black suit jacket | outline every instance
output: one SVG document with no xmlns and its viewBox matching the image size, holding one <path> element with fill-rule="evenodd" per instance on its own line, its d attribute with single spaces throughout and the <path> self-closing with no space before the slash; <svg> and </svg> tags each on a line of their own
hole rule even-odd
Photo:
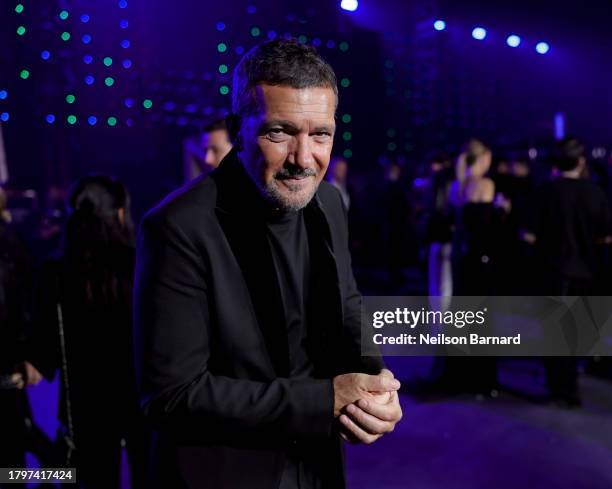
<svg viewBox="0 0 612 489">
<path fill-rule="evenodd" d="M 307 309 L 307 353 L 314 366 L 314 378 L 296 379 L 289 378 L 288 342 L 279 288 L 262 218 L 265 204 L 233 151 L 211 175 L 198 179 L 170 196 L 145 216 L 140 229 L 135 286 L 135 334 L 137 375 L 143 410 L 155 427 L 152 488 L 233 488 L 270 489 L 278 486 L 288 447 L 301 447 L 317 454 L 317 471 L 323 475 L 326 487 L 344 487 L 341 444 L 337 433 L 333 428 L 333 376 L 349 372 L 378 373 L 383 366 L 380 358 L 360 356 L 361 299 L 353 277 L 348 249 L 347 220 L 338 191 L 324 181 L 304 212 L 311 259 L 311 287 Z"/>
</svg>

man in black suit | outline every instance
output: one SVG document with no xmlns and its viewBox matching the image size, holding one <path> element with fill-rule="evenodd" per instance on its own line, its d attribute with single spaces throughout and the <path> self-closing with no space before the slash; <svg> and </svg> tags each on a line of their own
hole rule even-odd
<svg viewBox="0 0 612 489">
<path fill-rule="evenodd" d="M 346 213 L 337 189 L 322 181 L 329 162 L 334 135 L 337 92 L 335 73 L 309 46 L 284 40 L 261 43 L 244 56 L 233 74 L 233 149 L 216 170 L 167 198 L 144 218 L 140 232 L 135 292 L 135 332 L 138 380 L 144 413 L 156 425 L 152 488 L 268 488 L 344 488 L 341 438 L 369 444 L 393 429 L 401 417 L 396 381 L 378 356 L 361 356 L 361 299 L 351 270 Z"/>
</svg>

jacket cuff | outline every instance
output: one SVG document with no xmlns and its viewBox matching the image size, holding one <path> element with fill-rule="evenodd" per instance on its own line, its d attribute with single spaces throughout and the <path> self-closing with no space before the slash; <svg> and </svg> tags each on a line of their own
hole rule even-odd
<svg viewBox="0 0 612 489">
<path fill-rule="evenodd" d="M 332 379 L 310 379 L 293 381 L 290 388 L 291 392 L 292 406 L 294 415 L 292 421 L 292 431 L 297 438 L 301 439 L 324 438 L 331 436 L 332 430 L 334 406 L 334 392 Z"/>
</svg>

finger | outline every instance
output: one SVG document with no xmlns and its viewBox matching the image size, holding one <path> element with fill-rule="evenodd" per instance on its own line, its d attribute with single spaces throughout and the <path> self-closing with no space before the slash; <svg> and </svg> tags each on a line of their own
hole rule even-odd
<svg viewBox="0 0 612 489">
<path fill-rule="evenodd" d="M 374 376 L 370 375 L 364 375 L 364 379 L 363 386 L 364 390 L 370 391 L 385 391 L 385 392 L 398 390 L 401 385 L 397 380 L 389 377 L 385 375 L 378 375 Z"/>
<path fill-rule="evenodd" d="M 350 435 L 355 437 L 359 442 L 366 444 L 371 444 L 383 435 L 373 435 L 366 432 L 361 428 L 346 415 L 342 414 L 339 418 L 342 425 L 346 428 Z"/>
<path fill-rule="evenodd" d="M 380 371 L 379 375 L 382 375 L 390 378 L 394 378 L 394 376 L 393 372 L 388 369 L 385 368 Z"/>
<path fill-rule="evenodd" d="M 346 409 L 348 415 L 357 425 L 370 434 L 377 435 L 381 435 L 393 431 L 394 427 L 394 423 L 388 421 L 384 421 L 370 414 L 353 404 L 350 404 Z"/>
<path fill-rule="evenodd" d="M 402 412 L 398 397 L 395 394 L 387 404 L 381 404 L 363 399 L 359 400 L 357 403 L 358 407 L 367 413 L 381 420 L 396 423 L 402 418 Z"/>
</svg>

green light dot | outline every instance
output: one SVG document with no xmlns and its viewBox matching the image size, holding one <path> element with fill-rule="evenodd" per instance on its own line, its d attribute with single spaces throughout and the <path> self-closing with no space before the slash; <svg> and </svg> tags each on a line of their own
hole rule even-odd
<svg viewBox="0 0 612 489">
<path fill-rule="evenodd" d="M 346 52 L 349 48 L 349 44 L 346 42 L 341 42 L 339 45 L 339 49 L 344 52 Z"/>
<path fill-rule="evenodd" d="M 111 77 L 106 77 L 105 80 L 105 85 L 109 87 L 113 86 L 115 82 L 115 80 Z"/>
<path fill-rule="evenodd" d="M 250 31 L 252 37 L 258 37 L 261 33 L 260 29 L 257 27 L 252 27 Z"/>
<path fill-rule="evenodd" d="M 61 38 L 63 41 L 67 41 L 69 40 L 71 36 L 70 33 L 66 32 L 64 32 L 61 34 Z"/>
<path fill-rule="evenodd" d="M 72 94 L 68 94 L 66 97 L 66 101 L 69 105 L 70 104 L 74 103 L 76 99 L 74 95 Z"/>
<path fill-rule="evenodd" d="M 21 4 L 17 4 L 15 8 L 15 12 L 18 14 L 22 13 L 24 10 L 24 6 Z"/>
<path fill-rule="evenodd" d="M 74 125 L 77 121 L 77 117 L 74 115 L 69 115 L 67 118 L 67 122 L 72 125 Z"/>
<path fill-rule="evenodd" d="M 224 74 L 228 72 L 228 66 L 224 64 L 220 64 L 218 68 L 219 73 Z"/>
<path fill-rule="evenodd" d="M 223 95 L 227 95 L 229 92 L 229 87 L 227 85 L 223 85 L 219 88 L 219 92 Z"/>
<path fill-rule="evenodd" d="M 308 40 L 307 36 L 303 35 L 301 35 L 298 37 L 298 41 L 303 44 L 307 42 Z"/>
<path fill-rule="evenodd" d="M 394 151 L 398 148 L 397 147 L 396 143 L 392 142 L 391 142 L 387 144 L 387 147 L 389 151 Z"/>
<path fill-rule="evenodd" d="M 148 109 L 152 108 L 153 104 L 152 100 L 148 99 L 145 99 L 143 102 L 143 107 L 146 109 Z"/>
<path fill-rule="evenodd" d="M 347 113 L 342 115 L 342 122 L 346 123 L 350 123 L 352 119 L 351 115 Z"/>
<path fill-rule="evenodd" d="M 116 118 L 112 116 L 107 119 L 107 124 L 112 127 L 116 125 L 117 124 L 117 120 Z"/>
<path fill-rule="evenodd" d="M 60 12 L 59 17 L 61 20 L 65 20 L 68 19 L 69 15 L 68 11 L 64 10 Z"/>
<path fill-rule="evenodd" d="M 19 26 L 16 31 L 19 36 L 23 36 L 26 32 L 26 28 L 23 26 Z"/>
<path fill-rule="evenodd" d="M 350 80 L 347 78 L 342 78 L 341 81 L 341 86 L 344 88 L 346 88 L 350 86 Z"/>
<path fill-rule="evenodd" d="M 217 47 L 218 52 L 223 53 L 227 51 L 227 45 L 224 43 L 222 42 L 218 44 Z"/>
<path fill-rule="evenodd" d="M 351 158 L 353 154 L 352 150 L 348 149 L 345 149 L 343 153 L 343 156 L 346 158 Z"/>
<path fill-rule="evenodd" d="M 31 73 L 27 70 L 25 69 L 20 72 L 20 77 L 25 80 L 29 78 L 30 74 Z"/>
<path fill-rule="evenodd" d="M 113 61 L 111 57 L 105 57 L 103 60 L 104 65 L 108 67 L 110 67 L 112 65 Z"/>
<path fill-rule="evenodd" d="M 393 128 L 391 128 L 387 130 L 387 136 L 391 138 L 392 138 L 396 136 L 396 130 Z"/>
<path fill-rule="evenodd" d="M 350 141 L 352 138 L 352 133 L 348 131 L 345 131 L 342 136 L 344 141 Z"/>
</svg>

